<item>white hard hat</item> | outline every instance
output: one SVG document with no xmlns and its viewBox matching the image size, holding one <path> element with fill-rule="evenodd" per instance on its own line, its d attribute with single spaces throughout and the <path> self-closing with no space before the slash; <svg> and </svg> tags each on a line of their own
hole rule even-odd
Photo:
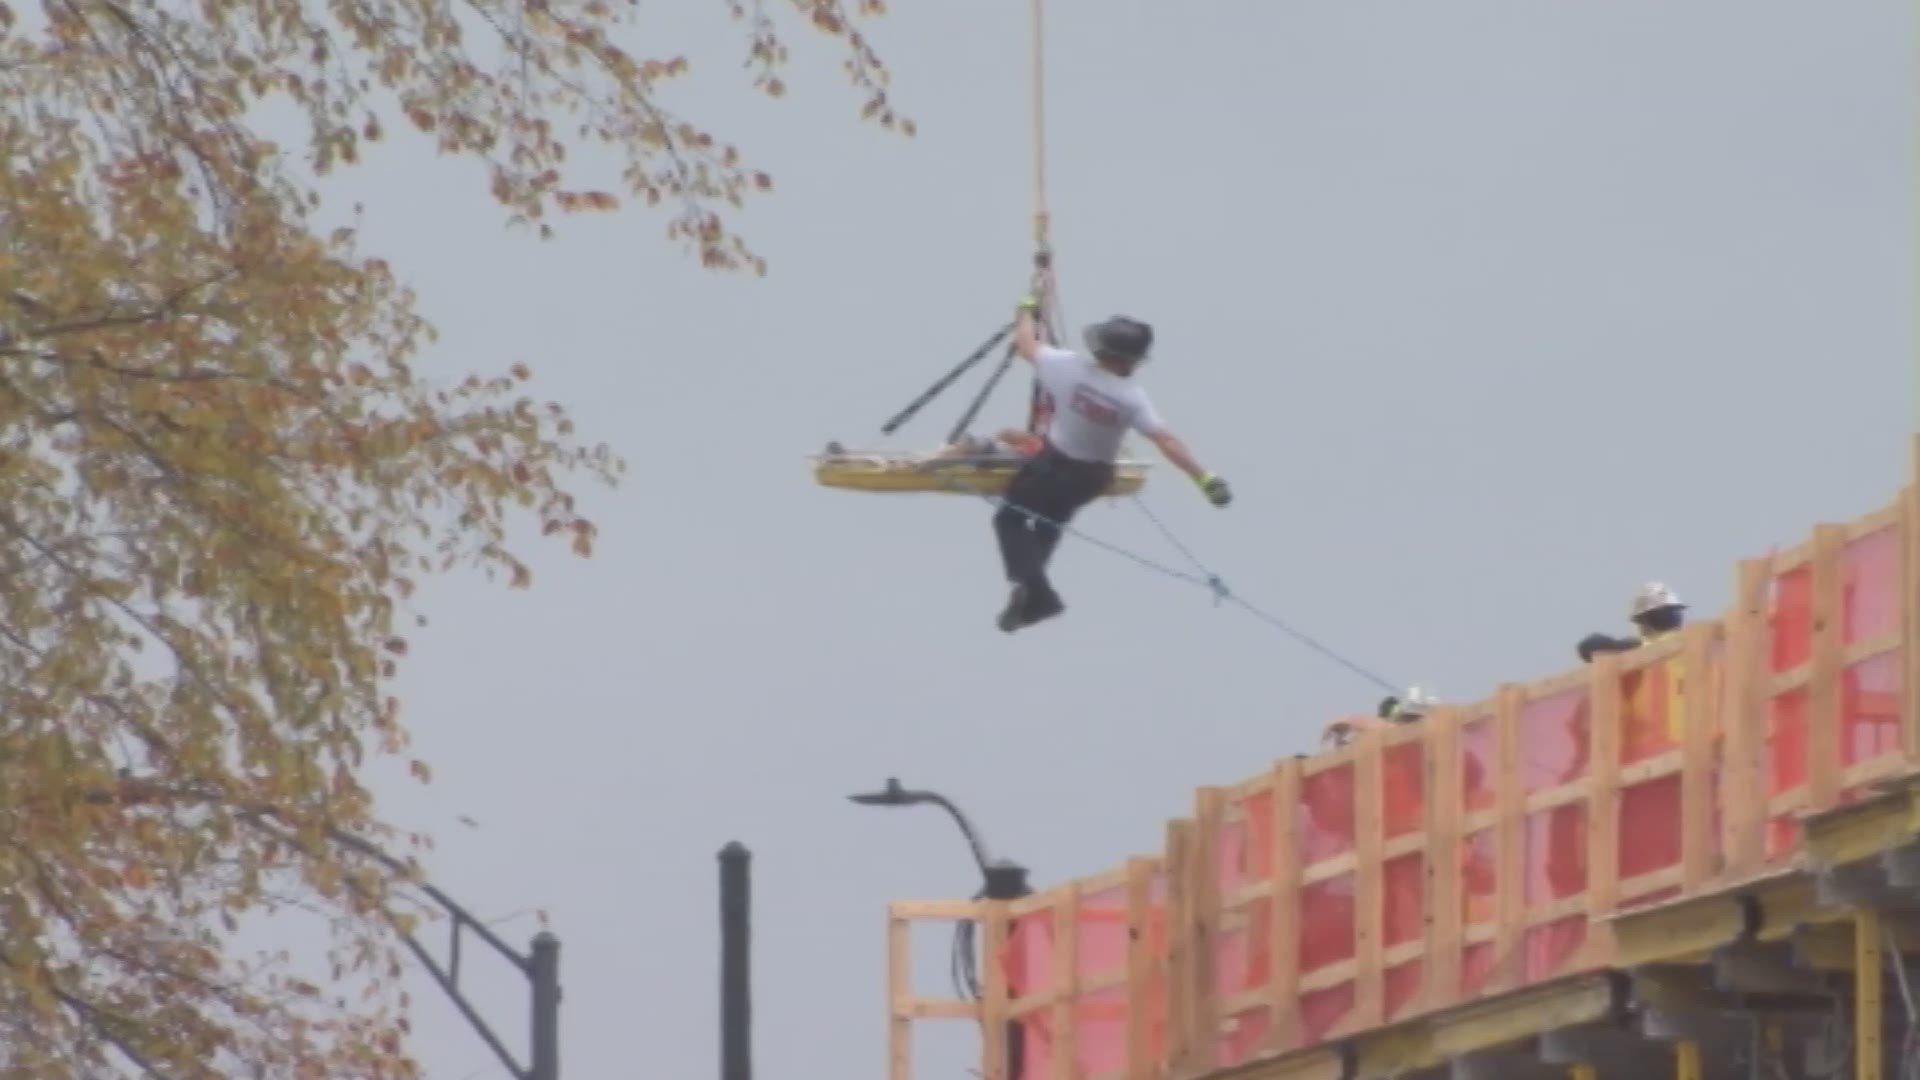
<svg viewBox="0 0 1920 1080">
<path fill-rule="evenodd" d="M 1413 686 L 1408 689 L 1403 697 L 1396 702 L 1394 709 L 1394 715 L 1411 716 L 1421 716 L 1428 710 L 1441 704 L 1440 699 L 1425 688 L 1418 686 Z"/>
<path fill-rule="evenodd" d="M 1654 611 L 1666 608 L 1685 608 L 1685 604 L 1673 590 L 1664 584 L 1655 581 L 1642 586 L 1635 594 L 1629 618 L 1636 620 Z"/>
</svg>

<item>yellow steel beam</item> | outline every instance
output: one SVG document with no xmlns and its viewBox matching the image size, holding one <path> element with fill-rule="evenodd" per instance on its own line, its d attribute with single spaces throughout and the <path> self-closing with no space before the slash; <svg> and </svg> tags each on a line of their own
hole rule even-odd
<svg viewBox="0 0 1920 1080">
<path fill-rule="evenodd" d="M 1888 791 L 1853 804 L 1802 816 L 1803 848 L 1816 866 L 1833 866 L 1869 858 L 1920 837 L 1920 792 L 1911 783 L 1901 782 Z"/>
<path fill-rule="evenodd" d="M 1802 926 L 1792 934 L 1790 941 L 1800 961 L 1811 970 L 1827 972 L 1853 971 L 1856 963 L 1856 933 L 1851 921 L 1830 924 Z M 1907 954 L 1920 954 L 1920 921 L 1911 916 L 1881 915 L 1882 941 L 1890 933 L 1900 952 Z"/>
<path fill-rule="evenodd" d="M 1345 1064 L 1337 1052 L 1322 1046 L 1296 1051 L 1209 1074 L 1209 1080 L 1340 1080 L 1346 1075 Z"/>
<path fill-rule="evenodd" d="M 1460 1055 L 1509 1043 L 1552 1030 L 1602 1020 L 1611 1014 L 1614 1003 L 1614 985 L 1606 974 L 1593 974 L 1534 987 L 1485 1002 L 1441 1013 L 1430 1019 L 1435 1065 Z"/>
<path fill-rule="evenodd" d="M 1838 907 L 1824 907 L 1819 903 L 1817 879 L 1809 874 L 1795 874 L 1773 880 L 1752 893 L 1760 913 L 1760 926 L 1756 937 L 1762 941 L 1777 941 L 1788 937 L 1796 926 L 1846 919 L 1846 910 Z"/>
<path fill-rule="evenodd" d="M 1690 1040 L 1678 1042 L 1675 1046 L 1675 1080 L 1703 1080 L 1704 1072 L 1701 1048 L 1698 1043 Z"/>
<path fill-rule="evenodd" d="M 1356 1071 L 1359 1076 L 1393 1076 L 1428 1067 L 1438 1061 L 1433 1049 L 1431 1026 L 1423 1021 L 1373 1033 L 1357 1040 L 1354 1047 Z"/>
<path fill-rule="evenodd" d="M 1854 914 L 1855 959 L 1855 1040 L 1854 1055 L 1856 1080 L 1881 1080 L 1883 1007 L 1882 1002 L 1882 932 L 1878 913 L 1862 909 Z"/>
<path fill-rule="evenodd" d="M 1746 929 L 1746 914 L 1737 892 L 1731 890 L 1648 907 L 1614 916 L 1611 920 L 1615 933 L 1616 963 L 1624 969 L 1667 960 L 1681 954 L 1704 953 L 1738 939 Z"/>
<path fill-rule="evenodd" d="M 1533 987 L 1355 1035 L 1348 1040 L 1357 1077 L 1400 1075 L 1443 1066 L 1454 1058 L 1559 1029 L 1603 1020 L 1611 1015 L 1614 1003 L 1613 982 L 1605 973 L 1591 973 Z M 1211 1080 L 1319 1080 L 1343 1076 L 1341 1056 L 1326 1047 L 1293 1052 L 1209 1074 Z"/>
</svg>

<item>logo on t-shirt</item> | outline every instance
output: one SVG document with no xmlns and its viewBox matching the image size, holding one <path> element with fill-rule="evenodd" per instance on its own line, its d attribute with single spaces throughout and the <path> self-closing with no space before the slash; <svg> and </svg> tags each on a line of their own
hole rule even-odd
<svg viewBox="0 0 1920 1080">
<path fill-rule="evenodd" d="M 1121 409 L 1117 401 L 1083 384 L 1075 386 L 1070 402 L 1070 408 L 1076 413 L 1096 423 L 1111 426 L 1118 426 L 1123 422 Z"/>
</svg>

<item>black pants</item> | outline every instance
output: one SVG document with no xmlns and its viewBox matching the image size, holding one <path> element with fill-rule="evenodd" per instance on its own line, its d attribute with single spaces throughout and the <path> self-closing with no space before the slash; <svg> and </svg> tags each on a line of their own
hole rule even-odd
<svg viewBox="0 0 1920 1080">
<path fill-rule="evenodd" d="M 1008 581 L 1050 589 L 1045 570 L 1061 535 L 1058 526 L 1070 522 L 1079 510 L 1101 495 L 1112 481 L 1115 470 L 1111 463 L 1082 461 L 1065 456 L 1048 444 L 1022 467 L 1009 484 L 1004 504 L 993 518 Z M 1047 520 L 1033 520 L 1021 510 L 1029 510 Z"/>
</svg>

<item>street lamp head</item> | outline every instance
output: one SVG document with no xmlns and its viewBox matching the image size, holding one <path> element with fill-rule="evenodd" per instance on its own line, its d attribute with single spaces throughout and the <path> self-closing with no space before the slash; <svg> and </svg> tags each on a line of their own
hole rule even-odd
<svg viewBox="0 0 1920 1080">
<path fill-rule="evenodd" d="M 985 879 L 982 894 L 987 899 L 1006 900 L 1017 899 L 1030 895 L 1033 891 L 1028 881 L 1029 869 L 1004 857 L 994 860 L 984 868 Z"/>
<path fill-rule="evenodd" d="M 901 785 L 897 778 L 888 778 L 885 787 L 879 791 L 849 795 L 848 799 L 856 804 L 872 806 L 903 806 L 914 805 L 930 801 L 926 793 L 906 790 Z"/>
</svg>

